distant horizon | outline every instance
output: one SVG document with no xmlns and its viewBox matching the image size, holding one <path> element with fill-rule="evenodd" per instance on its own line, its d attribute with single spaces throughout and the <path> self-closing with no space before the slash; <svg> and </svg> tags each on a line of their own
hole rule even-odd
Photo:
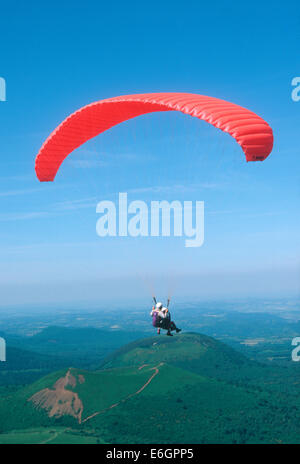
<svg viewBox="0 0 300 464">
<path fill-rule="evenodd" d="M 42 303 L 33 303 L 4 305 L 0 305 L 0 317 L 10 317 L 9 311 L 14 311 L 14 315 L 18 313 L 34 314 L 38 312 L 42 314 L 52 313 L 55 314 L 62 311 L 72 315 L 72 312 L 80 314 L 91 314 L 101 312 L 107 313 L 110 312 L 125 311 L 132 307 L 133 310 L 151 308 L 153 303 L 151 296 L 147 299 L 141 299 L 123 300 L 125 299 L 106 301 L 93 301 L 89 302 L 85 301 L 54 302 L 46 304 Z M 182 305 L 186 306 L 195 305 L 205 306 L 205 304 L 212 305 L 226 305 L 226 311 L 231 304 L 237 312 L 241 309 L 235 305 L 247 305 L 251 307 L 246 311 L 251 312 L 257 312 L 255 305 L 257 303 L 269 304 L 282 303 L 291 303 L 297 307 L 299 303 L 299 308 L 294 310 L 300 312 L 300 296 L 292 294 L 271 295 L 246 296 L 236 296 L 231 298 L 227 296 L 215 298 L 186 298 L 183 296 L 179 298 L 171 298 L 171 307 L 179 308 Z M 167 296 L 163 295 L 158 295 L 159 300 L 163 302 L 167 301 Z M 281 312 L 288 312 L 292 309 L 288 307 Z M 267 311 L 263 306 L 261 312 Z"/>
</svg>

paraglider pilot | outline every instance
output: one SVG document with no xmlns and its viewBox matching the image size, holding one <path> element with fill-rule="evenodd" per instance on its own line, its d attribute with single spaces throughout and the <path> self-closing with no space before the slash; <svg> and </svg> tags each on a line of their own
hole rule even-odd
<svg viewBox="0 0 300 464">
<path fill-rule="evenodd" d="M 168 307 L 164 307 L 161 302 L 156 302 L 156 299 L 154 298 L 155 307 L 154 305 L 150 314 L 152 318 L 152 325 L 157 328 L 157 334 L 160 334 L 161 329 L 167 330 L 167 336 L 173 336 L 171 332 L 175 330 L 178 334 L 181 330 L 175 324 L 171 319 L 171 316 Z M 169 299 L 168 302 L 169 305 Z"/>
</svg>

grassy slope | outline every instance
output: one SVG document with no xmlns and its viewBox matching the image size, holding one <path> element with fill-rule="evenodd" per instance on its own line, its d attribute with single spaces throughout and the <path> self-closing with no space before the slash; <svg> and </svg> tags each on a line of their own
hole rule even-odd
<svg viewBox="0 0 300 464">
<path fill-rule="evenodd" d="M 77 440 L 75 429 L 94 440 L 94 430 L 100 441 L 110 443 L 275 443 L 280 441 L 294 443 L 300 442 L 300 408 L 296 398 L 288 397 L 253 386 L 252 375 L 263 366 L 250 362 L 241 354 L 210 338 L 196 334 L 187 334 L 171 339 L 164 337 L 155 337 L 132 343 L 120 350 L 106 361 L 105 365 L 108 369 L 96 372 L 71 369 L 71 373 L 78 379 L 83 376 L 85 381 L 72 388 L 78 394 L 84 405 L 83 420 L 96 412 L 103 411 L 81 425 L 70 416 L 51 421 L 45 412 L 35 408 L 28 398 L 39 390 L 52 387 L 56 380 L 66 374 L 66 370 L 54 373 L 17 392 L 13 392 L 5 399 L 0 400 L 0 428 L 4 432 L 11 430 L 39 427 L 72 427 L 73 432 L 60 434 L 54 439 Z M 243 385 L 234 385 L 232 380 L 238 372 L 248 373 L 251 388 L 246 385 L 246 376 Z M 155 371 L 156 366 L 159 372 L 139 395 L 134 395 L 147 381 Z M 8 436 L 1 435 L 3 440 L 10 440 Z M 139 369 L 145 362 L 149 365 Z"/>
<path fill-rule="evenodd" d="M 228 443 L 264 442 L 273 443 L 280 440 L 299 442 L 299 435 L 300 429 L 295 416 L 299 417 L 300 411 L 287 406 L 284 402 L 278 402 L 269 393 L 249 391 L 245 388 L 226 384 L 227 383 L 210 379 L 167 365 L 160 367 L 160 373 L 140 395 L 131 398 L 117 407 L 97 416 L 83 426 L 97 428 L 104 439 L 111 443 Z"/>
<path fill-rule="evenodd" d="M 44 388 L 50 384 L 52 385 L 66 370 L 62 370 L 48 375 L 28 386 L 11 393 L 0 398 L 0 432 L 2 433 L 10 430 L 19 429 L 34 428 L 38 426 L 49 426 L 49 419 L 44 411 L 40 411 L 32 407 L 28 400 L 35 392 Z"/>
</svg>

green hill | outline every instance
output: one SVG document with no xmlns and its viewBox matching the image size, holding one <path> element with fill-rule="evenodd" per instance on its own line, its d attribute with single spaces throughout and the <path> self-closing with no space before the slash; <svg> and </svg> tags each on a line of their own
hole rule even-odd
<svg viewBox="0 0 300 464">
<path fill-rule="evenodd" d="M 162 361 L 169 364 L 200 375 L 237 385 L 271 390 L 275 392 L 286 393 L 297 395 L 299 374 L 293 366 L 272 366 L 252 361 L 244 355 L 224 343 L 206 335 L 195 333 L 187 333 L 172 337 L 158 336 L 135 341 L 119 349 L 104 359 L 100 366 L 102 369 L 113 367 L 132 366 L 142 363 Z"/>
<path fill-rule="evenodd" d="M 187 333 L 172 338 L 161 336 L 157 336 L 135 341 L 119 349 L 105 359 L 100 366 L 103 368 L 118 367 L 132 365 L 137 365 L 141 363 L 162 361 L 186 369 L 200 373 L 202 367 L 206 370 L 205 374 L 208 374 L 207 368 L 215 374 L 215 369 L 227 371 L 228 364 L 231 369 L 240 369 L 240 366 L 249 365 L 249 360 L 243 355 L 223 343 L 205 335 L 193 333 Z"/>
<path fill-rule="evenodd" d="M 52 373 L 0 400 L 0 442 L 24 440 L 72 442 L 125 443 L 300 443 L 300 405 L 296 395 L 286 394 L 276 387 L 272 391 L 273 382 L 264 366 L 249 361 L 246 357 L 212 338 L 196 334 L 184 334 L 173 338 L 161 337 L 147 338 L 127 345 L 105 360 L 101 370 L 93 371 L 71 368 Z M 243 383 L 234 382 L 238 372 L 243 373 Z M 259 381 L 253 379 L 255 372 L 259 372 Z M 36 429 L 40 430 L 40 438 L 36 433 Z M 273 378 L 278 381 L 279 374 Z M 246 376 L 248 371 L 248 385 Z"/>
</svg>

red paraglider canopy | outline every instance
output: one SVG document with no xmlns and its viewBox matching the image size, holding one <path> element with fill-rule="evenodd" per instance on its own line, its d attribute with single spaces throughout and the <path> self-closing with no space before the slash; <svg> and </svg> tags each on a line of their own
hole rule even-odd
<svg viewBox="0 0 300 464">
<path fill-rule="evenodd" d="M 53 181 L 61 164 L 70 153 L 87 141 L 119 123 L 144 114 L 162 111 L 178 111 L 196 117 L 209 123 L 234 137 L 244 151 L 247 161 L 264 161 L 273 149 L 273 133 L 271 127 L 260 117 L 254 113 L 238 105 L 212 97 L 186 93 L 151 93 L 149 94 L 141 94 L 121 96 L 95 102 L 81 108 L 69 116 L 51 133 L 42 146 L 36 158 L 35 168 L 37 176 L 40 181 Z"/>
</svg>

